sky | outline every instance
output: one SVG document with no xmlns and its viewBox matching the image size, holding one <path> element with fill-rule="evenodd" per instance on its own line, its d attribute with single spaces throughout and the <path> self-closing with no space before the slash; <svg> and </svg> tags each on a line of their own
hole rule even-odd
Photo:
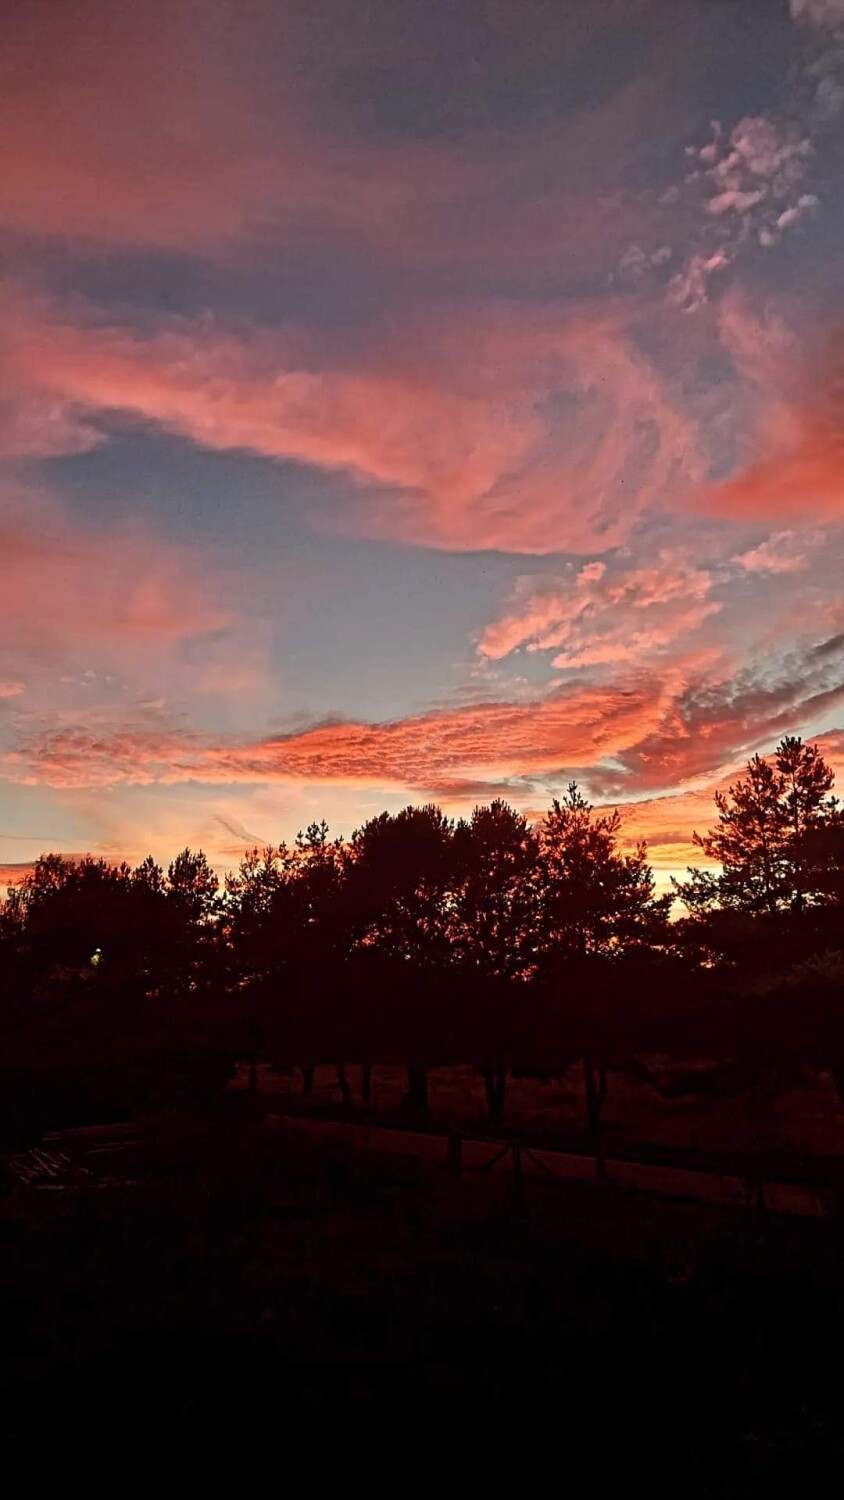
<svg viewBox="0 0 844 1500">
<path fill-rule="evenodd" d="M 844 0 L 295 0 L 28 0 L 3 7 L 0 30 L 0 877 L 11 880 L 44 850 L 166 860 L 186 844 L 204 848 L 219 870 L 323 816 L 344 837 L 379 810 L 435 800 L 456 817 L 497 795 L 536 815 L 575 778 L 595 802 L 622 806 L 625 841 L 646 838 L 660 882 L 694 858 L 691 833 L 712 823 L 712 791 L 787 732 L 817 739 L 844 780 Z"/>
</svg>

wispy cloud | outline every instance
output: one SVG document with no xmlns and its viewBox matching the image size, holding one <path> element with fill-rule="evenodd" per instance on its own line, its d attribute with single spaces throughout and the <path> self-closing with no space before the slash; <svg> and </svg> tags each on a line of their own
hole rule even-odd
<svg viewBox="0 0 844 1500">
<path fill-rule="evenodd" d="M 784 125 L 760 116 L 746 116 L 726 132 L 719 121 L 713 121 L 713 140 L 699 148 L 692 148 L 694 165 L 684 179 L 683 193 L 698 204 L 704 216 L 698 232 L 698 247 L 667 285 L 668 299 L 686 311 L 696 311 L 708 298 L 711 281 L 732 266 L 748 248 L 775 246 L 785 233 L 820 208 L 819 194 L 808 187 L 815 149 L 810 138 L 792 124 Z"/>
<path fill-rule="evenodd" d="M 726 765 L 766 745 L 799 726 L 816 724 L 844 705 L 844 636 L 837 635 L 817 644 L 804 644 L 784 655 L 777 650 L 725 678 L 692 670 L 655 735 L 647 737 L 618 757 L 621 769 L 597 775 L 594 783 L 607 797 L 622 794 L 625 789 L 666 789 Z"/>
<path fill-rule="evenodd" d="M 798 539 L 793 531 L 788 530 L 775 533 L 755 547 L 735 557 L 735 563 L 747 573 L 788 573 L 805 571 L 809 564 L 803 548 L 804 544 Z"/>
<path fill-rule="evenodd" d="M 89 442 L 103 413 L 125 410 L 211 449 L 247 449 L 266 456 L 347 471 L 382 487 L 352 508 L 359 527 L 375 534 L 457 549 L 497 548 L 523 551 L 592 550 L 623 537 L 646 504 L 657 504 L 706 476 L 710 461 L 705 432 L 637 342 L 621 309 L 539 310 L 528 318 L 515 309 L 424 323 L 413 317 L 404 326 L 376 335 L 353 366 L 303 331 L 228 327 L 212 319 L 163 319 L 153 329 L 107 324 L 91 307 L 66 308 L 19 297 L 6 299 L 7 361 L 19 409 L 54 412 L 59 425 L 47 424 L 42 452 L 53 453 L 61 431 L 75 448 Z M 14 424 L 37 444 L 42 436 L 38 422 L 19 417 Z"/>
<path fill-rule="evenodd" d="M 568 685 L 529 702 L 501 702 L 434 711 L 388 723 L 330 723 L 299 733 L 246 742 L 212 740 L 195 732 L 130 723 L 115 727 L 81 721 L 25 738 L 0 761 L 5 777 L 25 784 L 72 787 L 198 783 L 221 785 L 305 782 L 315 786 L 354 785 L 424 791 L 469 782 L 473 788 L 518 777 L 545 783 L 577 774 L 602 796 L 634 795 L 637 791 L 665 789 L 712 772 L 802 723 L 813 722 L 844 704 L 844 636 L 797 648 L 785 657 L 776 653 L 728 676 L 713 675 L 711 653 L 674 659 L 657 674 L 638 673 L 612 683 Z"/>
<path fill-rule="evenodd" d="M 763 421 L 755 443 L 760 456 L 723 483 L 703 495 L 703 503 L 716 515 L 774 520 L 783 518 L 810 523 L 820 520 L 835 521 L 844 516 L 844 478 L 842 474 L 842 428 L 844 382 L 841 351 L 836 342 L 825 359 L 818 361 L 812 372 L 811 383 L 790 392 L 790 401 L 774 399 L 772 413 Z"/>
<path fill-rule="evenodd" d="M 71 702 L 125 701 L 186 696 L 192 704 L 215 699 L 243 706 L 251 699 L 273 702 L 277 687 L 268 678 L 266 641 L 260 618 L 245 624 L 242 614 L 250 577 L 209 545 L 191 545 L 165 536 L 160 528 L 134 519 L 121 524 L 75 518 L 50 492 L 0 478 L 0 549 L 5 567 L 0 610 L 0 692 L 5 718 L 44 712 L 60 715 Z"/>
<path fill-rule="evenodd" d="M 619 260 L 617 274 L 629 283 L 658 271 L 670 302 L 685 312 L 695 312 L 709 300 L 713 288 L 722 288 L 726 273 L 751 251 L 770 250 L 786 235 L 821 212 L 827 189 L 823 160 L 826 144 L 844 98 L 844 15 L 836 0 L 792 0 L 789 11 L 795 23 L 796 63 L 788 80 L 783 79 L 784 102 L 773 114 L 745 114 L 730 124 L 714 118 L 709 140 L 686 146 L 685 171 L 660 194 L 660 202 L 692 218 L 689 247 L 663 243 L 651 249 L 632 242 Z"/>
<path fill-rule="evenodd" d="M 89 653 L 98 659 L 125 662 L 160 653 L 165 646 L 220 631 L 231 623 L 231 613 L 215 598 L 211 569 L 205 574 L 192 553 L 137 524 L 118 529 L 72 524 L 59 508 L 41 495 L 15 487 L 0 495 L 0 544 L 5 568 L 0 615 L 3 625 L 0 661 L 40 663 L 70 671 L 70 664 Z M 23 691 L 15 678 L 6 683 L 6 696 Z"/>
<path fill-rule="evenodd" d="M 219 783 L 303 780 L 315 783 L 351 782 L 424 788 L 458 776 L 476 775 L 481 766 L 498 777 L 515 769 L 520 773 L 562 763 L 576 765 L 615 753 L 659 724 L 665 691 L 663 685 L 647 680 L 637 684 L 614 687 L 584 687 L 560 692 L 533 703 L 482 704 L 454 710 L 432 712 L 386 724 L 331 723 L 302 733 L 245 744 L 208 744 L 198 735 L 129 726 L 117 732 L 80 725 L 38 734 L 0 762 L 7 775 L 15 779 L 64 786 L 173 783 L 192 780 Z"/>
<path fill-rule="evenodd" d="M 522 585 L 517 606 L 484 631 L 477 647 L 483 656 L 498 661 L 521 647 L 533 652 L 558 650 L 552 666 L 560 669 L 623 662 L 642 663 L 691 635 L 706 618 L 722 607 L 711 595 L 713 576 L 682 556 L 664 550 L 651 566 L 624 569 L 593 561 L 577 570 L 565 586 L 537 590 L 529 580 Z"/>
<path fill-rule="evenodd" d="M 844 34 L 844 0 L 789 0 L 790 14 L 796 22 L 824 33 L 833 35 Z"/>
</svg>

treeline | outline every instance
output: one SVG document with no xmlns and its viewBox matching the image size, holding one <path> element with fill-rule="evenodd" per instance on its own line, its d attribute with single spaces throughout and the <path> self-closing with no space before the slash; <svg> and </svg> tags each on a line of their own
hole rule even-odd
<svg viewBox="0 0 844 1500">
<path fill-rule="evenodd" d="M 657 895 L 645 847 L 622 851 L 619 813 L 592 808 L 574 784 L 535 826 L 500 800 L 457 822 L 431 804 L 373 818 L 344 842 L 315 823 L 292 844 L 251 851 L 221 887 L 204 854 L 184 850 L 165 872 L 150 857 L 137 866 L 46 855 L 9 895 L 0 913 L 6 1073 L 26 1076 L 109 1075 L 116 1086 L 137 1075 L 137 1090 L 196 1088 L 197 1069 L 214 1089 L 238 1058 L 300 1066 L 307 1083 L 319 1061 L 363 1063 L 365 1092 L 372 1063 L 401 1062 L 408 1067 L 408 1103 L 424 1109 L 429 1066 L 471 1061 L 484 1073 L 491 1114 L 502 1114 L 508 1067 L 553 1072 L 582 1061 L 592 1124 L 597 1124 L 608 1067 L 650 1051 L 740 1058 L 756 1073 L 808 1060 L 840 1070 L 840 1008 L 844 983 L 844 815 L 831 793 L 833 777 L 817 748 L 787 737 L 770 759 L 755 757 L 729 792 L 716 797 L 716 825 L 696 840 L 718 869 L 694 870 L 667 895 Z"/>
</svg>

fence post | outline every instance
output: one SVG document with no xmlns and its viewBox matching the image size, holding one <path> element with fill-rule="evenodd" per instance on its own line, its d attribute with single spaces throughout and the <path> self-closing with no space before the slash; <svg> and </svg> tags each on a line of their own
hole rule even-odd
<svg viewBox="0 0 844 1500">
<path fill-rule="evenodd" d="M 525 1207 L 524 1178 L 520 1144 L 513 1144 L 511 1151 L 513 1170 L 513 1199 L 515 1209 L 520 1213 L 524 1211 Z"/>
</svg>

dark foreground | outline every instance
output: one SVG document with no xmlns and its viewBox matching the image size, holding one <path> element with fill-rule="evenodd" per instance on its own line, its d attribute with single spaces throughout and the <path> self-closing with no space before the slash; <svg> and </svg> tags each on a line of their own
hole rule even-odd
<svg viewBox="0 0 844 1500">
<path fill-rule="evenodd" d="M 601 1439 L 592 1459 L 600 1468 L 636 1446 L 661 1472 L 674 1463 L 679 1493 L 725 1495 L 840 1478 L 844 1248 L 841 1222 L 798 1220 L 711 1205 L 659 1201 L 611 1183 L 531 1180 L 520 1211 L 507 1175 L 453 1178 L 432 1163 L 386 1159 L 311 1140 L 234 1115 L 208 1123 L 172 1116 L 126 1140 L 64 1142 L 57 1174 L 14 1186 L 8 1174 L 0 1221 L 0 1271 L 4 1356 L 0 1427 L 8 1443 L 107 1430 L 111 1437 L 150 1445 L 205 1441 L 222 1427 L 239 1443 L 269 1443 L 289 1409 L 353 1402 L 422 1421 L 433 1408 L 464 1420 L 483 1447 L 503 1420 L 492 1411 L 505 1404 L 525 1434 L 554 1434 L 567 1465 L 576 1444 Z"/>
</svg>

